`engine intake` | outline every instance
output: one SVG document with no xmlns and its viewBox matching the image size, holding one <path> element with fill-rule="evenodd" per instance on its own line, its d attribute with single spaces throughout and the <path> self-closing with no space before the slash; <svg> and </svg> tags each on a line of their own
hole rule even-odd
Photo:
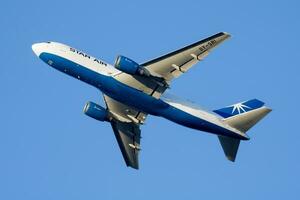
<svg viewBox="0 0 300 200">
<path fill-rule="evenodd" d="M 150 75 L 149 71 L 145 68 L 139 65 L 139 64 L 132 60 L 124 56 L 120 56 L 122 55 L 118 56 L 115 62 L 115 68 L 119 69 L 119 70 L 128 74 L 135 75 L 145 76 L 149 77 Z"/>
<path fill-rule="evenodd" d="M 108 121 L 108 111 L 104 108 L 97 104 L 92 102 L 87 102 L 84 107 L 83 112 L 88 116 L 100 121 Z"/>
</svg>

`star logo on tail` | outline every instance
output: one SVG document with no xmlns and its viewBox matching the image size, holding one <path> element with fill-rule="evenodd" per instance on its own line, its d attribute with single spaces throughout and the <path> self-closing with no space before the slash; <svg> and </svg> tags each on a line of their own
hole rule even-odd
<svg viewBox="0 0 300 200">
<path fill-rule="evenodd" d="M 242 103 L 238 103 L 231 106 L 233 107 L 232 111 L 232 115 L 236 110 L 238 113 L 238 114 L 246 112 L 245 108 L 246 109 L 253 109 L 251 107 L 247 106 Z"/>
</svg>

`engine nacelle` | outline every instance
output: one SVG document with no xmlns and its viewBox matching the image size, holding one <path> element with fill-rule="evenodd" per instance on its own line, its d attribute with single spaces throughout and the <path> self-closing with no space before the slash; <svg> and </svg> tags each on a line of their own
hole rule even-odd
<svg viewBox="0 0 300 200">
<path fill-rule="evenodd" d="M 92 102 L 87 102 L 84 107 L 83 112 L 88 116 L 100 121 L 108 121 L 108 111 L 104 108 L 97 104 Z"/>
<path fill-rule="evenodd" d="M 150 76 L 150 74 L 148 70 L 141 66 L 139 64 L 132 60 L 124 56 L 120 56 L 122 55 L 118 56 L 115 62 L 115 68 L 117 68 L 119 70 L 128 74 L 135 75 L 148 76 L 146 77 Z"/>
</svg>

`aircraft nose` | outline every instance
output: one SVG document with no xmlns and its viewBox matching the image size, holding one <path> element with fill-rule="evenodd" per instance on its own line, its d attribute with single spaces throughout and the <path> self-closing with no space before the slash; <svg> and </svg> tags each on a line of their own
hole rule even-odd
<svg viewBox="0 0 300 200">
<path fill-rule="evenodd" d="M 40 55 L 43 51 L 43 45 L 44 47 L 43 43 L 36 43 L 32 45 L 32 49 L 35 54 L 39 57 Z"/>
</svg>

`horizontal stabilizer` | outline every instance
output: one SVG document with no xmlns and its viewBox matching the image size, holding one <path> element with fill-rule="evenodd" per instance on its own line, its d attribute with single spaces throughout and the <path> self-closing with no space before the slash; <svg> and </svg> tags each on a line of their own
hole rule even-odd
<svg viewBox="0 0 300 200">
<path fill-rule="evenodd" d="M 264 117 L 270 112 L 272 111 L 271 109 L 264 106 L 263 107 L 247 112 L 228 118 L 224 119 L 224 122 L 232 127 L 233 127 L 243 132 L 245 132 L 247 131 Z"/>
<path fill-rule="evenodd" d="M 261 101 L 256 99 L 251 99 L 253 100 L 250 100 L 231 105 L 227 107 L 212 111 L 214 112 L 225 118 L 231 117 L 243 113 L 256 109 L 257 109 L 263 106 L 264 104 L 265 103 Z"/>
<path fill-rule="evenodd" d="M 235 161 L 236 155 L 239 147 L 240 141 L 239 139 L 231 138 L 224 136 L 218 136 L 220 142 L 224 152 L 228 160 L 232 161 L 233 162 Z"/>
</svg>

